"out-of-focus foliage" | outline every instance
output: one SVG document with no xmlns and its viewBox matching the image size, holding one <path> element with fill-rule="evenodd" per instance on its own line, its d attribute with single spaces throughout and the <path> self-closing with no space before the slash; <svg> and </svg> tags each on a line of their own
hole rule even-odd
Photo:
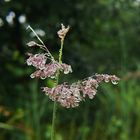
<svg viewBox="0 0 140 140">
<path fill-rule="evenodd" d="M 71 26 L 70 31 L 66 38 L 64 50 L 63 61 L 72 65 L 74 72 L 68 76 L 63 77 L 63 80 L 70 82 L 83 78 L 97 72 L 100 73 L 112 73 L 121 77 L 121 83 L 117 86 L 107 85 L 105 84 L 100 87 L 97 95 L 94 100 L 87 100 L 79 107 L 75 109 L 67 109 L 60 107 L 58 108 L 57 117 L 56 140 L 140 140 L 140 89 L 139 85 L 140 73 L 140 0 L 60 0 L 62 1 L 55 0 L 51 1 L 47 0 L 0 0 L 0 140 L 46 140 L 50 139 L 52 110 L 53 104 L 46 96 L 42 94 L 39 88 L 47 84 L 50 86 L 54 83 L 49 80 L 43 82 L 39 80 L 32 80 L 29 76 L 33 69 L 26 66 L 25 59 L 26 59 L 25 54 L 27 50 L 26 43 L 34 38 L 33 34 L 25 29 L 30 24 L 42 38 L 49 49 L 54 55 L 57 58 L 60 43 L 56 33 L 60 26 L 61 21 L 62 22 Z"/>
</svg>

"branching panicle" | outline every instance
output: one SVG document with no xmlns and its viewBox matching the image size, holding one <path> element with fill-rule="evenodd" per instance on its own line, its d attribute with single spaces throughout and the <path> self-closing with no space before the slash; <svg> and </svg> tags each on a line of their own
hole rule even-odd
<svg viewBox="0 0 140 140">
<path fill-rule="evenodd" d="M 61 106 L 68 108 L 75 107 L 79 106 L 80 102 L 85 100 L 87 97 L 91 99 L 93 99 L 97 93 L 97 89 L 100 83 L 103 82 L 112 82 L 112 84 L 116 85 L 120 79 L 116 76 L 115 75 L 101 74 L 96 74 L 77 82 L 73 83 L 70 85 L 66 83 L 59 84 L 57 83 L 55 87 L 51 88 L 47 87 L 43 87 L 42 90 L 47 95 L 48 95 L 51 100 L 60 103 Z M 63 72 L 65 74 L 72 73 L 72 69 L 70 65 L 63 63 L 62 62 L 62 51 L 63 47 L 64 39 L 70 27 L 64 28 L 66 27 L 62 24 L 61 23 L 61 28 L 57 33 L 61 41 L 61 47 L 59 53 L 59 61 L 55 60 L 53 56 L 43 42 L 35 32 L 30 26 L 28 28 L 33 32 L 40 42 L 42 44 L 39 44 L 33 41 L 31 41 L 26 45 L 30 47 L 38 46 L 40 49 L 45 50 L 45 53 L 41 53 L 35 54 L 28 53 L 29 58 L 27 60 L 27 65 L 35 67 L 36 71 L 29 76 L 32 78 L 39 78 L 43 79 L 50 78 L 58 78 L 58 76 L 59 72 Z"/>
<path fill-rule="evenodd" d="M 109 79 L 112 83 L 112 80 L 117 83 L 119 80 L 119 78 L 113 75 L 103 74 L 97 74 L 93 77 L 97 77 L 96 78 L 92 78 L 93 76 L 92 76 L 90 77 L 86 80 L 82 80 L 74 83 L 70 85 L 69 85 L 65 83 L 58 85 L 55 87 L 51 89 L 52 88 L 44 87 L 43 86 L 42 91 L 46 93 L 45 94 L 49 96 L 49 98 L 58 102 L 64 107 L 68 108 L 73 107 L 77 107 L 81 101 L 84 101 L 87 96 L 91 99 L 93 99 L 95 96 L 97 92 L 97 89 L 100 83 L 107 79 Z"/>
</svg>

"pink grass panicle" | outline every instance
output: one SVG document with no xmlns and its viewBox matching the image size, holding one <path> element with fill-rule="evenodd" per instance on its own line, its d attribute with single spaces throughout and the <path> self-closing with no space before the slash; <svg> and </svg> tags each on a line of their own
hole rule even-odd
<svg viewBox="0 0 140 140">
<path fill-rule="evenodd" d="M 61 105 L 62 106 L 67 108 L 74 107 L 78 106 L 80 101 L 82 101 L 82 96 L 80 95 L 80 91 L 79 86 L 75 84 L 69 85 L 65 83 L 58 85 L 57 86 L 53 88 L 44 87 L 43 86 L 42 91 L 46 93 L 45 94 L 49 96 L 49 98 L 60 103 Z"/>
<path fill-rule="evenodd" d="M 26 62 L 27 62 L 27 65 L 31 66 L 31 65 L 38 69 L 42 69 L 41 70 L 45 68 L 46 60 L 47 62 L 47 56 L 46 58 L 45 54 L 34 54 L 36 55 L 31 54 L 30 55 Z"/>
<path fill-rule="evenodd" d="M 55 78 L 58 71 L 64 72 L 64 74 L 67 74 L 72 72 L 72 70 L 71 66 L 64 63 L 60 64 L 58 61 L 54 61 L 50 60 L 52 61 L 48 63 L 47 62 L 48 57 L 44 54 L 36 54 L 34 55 L 30 53 L 28 53 L 29 57 L 26 62 L 28 66 L 34 66 L 36 69 L 36 71 L 29 76 L 32 78 L 37 78 L 46 79 L 47 77 L 54 78 Z"/>
<path fill-rule="evenodd" d="M 32 59 L 28 58 L 30 59 L 27 61 L 28 66 L 29 64 L 32 65 L 37 68 L 35 72 L 30 75 L 32 79 L 33 78 L 39 78 L 43 79 L 50 78 L 56 78 L 57 72 L 59 71 L 64 73 L 65 74 L 71 73 L 72 71 L 72 70 L 71 66 L 64 63 L 60 64 L 59 62 L 55 61 L 45 64 L 44 63 L 44 59 Z"/>
<path fill-rule="evenodd" d="M 61 25 L 61 29 L 57 32 L 58 36 L 61 40 L 64 40 L 65 37 L 70 28 L 68 25 L 67 28 L 62 24 Z"/>
<path fill-rule="evenodd" d="M 114 75 L 102 74 L 94 74 L 94 75 L 80 81 L 70 84 L 69 84 L 65 82 L 54 87 L 50 88 L 46 86 L 47 87 L 42 87 L 42 91 L 53 101 L 57 102 L 62 106 L 68 108 L 73 108 L 79 106 L 79 105 L 81 101 L 85 101 L 86 98 L 93 99 L 97 93 L 97 89 L 101 82 L 106 82 L 106 83 L 110 82 L 115 85 L 119 83 L 120 78 Z M 72 69 L 70 65 L 61 62 L 54 59 L 54 58 L 40 38 L 37 35 L 31 27 L 29 27 L 36 35 L 41 44 L 39 44 L 33 41 L 31 41 L 26 45 L 29 47 L 34 48 L 34 46 L 36 46 L 45 51 L 45 53 L 40 53 L 34 54 L 28 53 L 28 58 L 26 61 L 27 65 L 35 67 L 35 72 L 34 72 L 29 76 L 32 78 L 38 78 L 42 79 L 51 78 L 57 78 L 59 73 L 61 72 L 65 74 L 67 74 L 72 73 Z M 58 36 L 61 40 L 61 42 L 65 40 L 64 39 L 70 27 L 68 25 L 67 28 L 62 24 L 61 25 L 61 29 L 57 32 Z"/>
<path fill-rule="evenodd" d="M 57 86 L 53 88 L 43 87 L 42 90 L 47 95 L 48 95 L 51 100 L 59 102 L 61 106 L 68 108 L 75 107 L 79 106 L 80 102 L 83 101 L 88 97 L 89 99 L 93 99 L 95 96 L 97 92 L 97 89 L 100 83 L 103 82 L 108 79 L 108 83 L 110 81 L 114 84 L 118 83 L 118 82 L 120 79 L 114 75 L 102 74 L 95 74 L 95 75 L 88 78 L 84 80 L 79 81 L 70 85 L 66 84 L 66 83 L 58 85 Z"/>
</svg>

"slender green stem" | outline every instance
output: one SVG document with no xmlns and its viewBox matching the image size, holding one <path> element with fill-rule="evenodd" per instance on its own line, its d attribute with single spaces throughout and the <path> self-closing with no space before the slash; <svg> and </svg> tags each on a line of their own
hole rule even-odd
<svg viewBox="0 0 140 140">
<path fill-rule="evenodd" d="M 46 48 L 45 49 L 53 61 L 54 59 L 54 58 L 48 49 L 45 45 L 44 43 L 34 30 L 30 25 L 26 28 L 29 29 L 34 33 L 34 34 L 43 46 L 44 48 L 42 48 L 42 49 Z"/>
<path fill-rule="evenodd" d="M 52 123 L 51 137 L 51 140 L 54 140 L 55 132 L 55 123 L 56 117 L 57 105 L 56 101 L 54 101 L 53 110 Z M 58 73 L 56 81 L 56 86 L 58 84 L 59 78 L 59 73 Z"/>
<path fill-rule="evenodd" d="M 56 114 L 57 106 L 56 101 L 54 102 L 53 111 L 52 124 L 51 138 L 51 140 L 54 140 L 55 128 L 55 124 Z"/>
<path fill-rule="evenodd" d="M 62 63 L 62 56 L 64 43 L 64 39 L 61 39 L 61 47 L 59 51 L 59 63 Z"/>
<path fill-rule="evenodd" d="M 51 136 L 51 140 L 54 140 L 55 134 L 55 127 L 56 115 L 57 109 L 57 105 L 56 101 L 54 101 L 53 110 L 52 123 L 52 127 Z M 62 63 L 62 57 L 63 51 L 64 39 L 62 39 L 61 42 L 61 46 L 59 52 L 59 63 Z M 56 85 L 58 85 L 59 81 L 59 73 L 60 75 L 59 70 L 57 74 Z"/>
</svg>

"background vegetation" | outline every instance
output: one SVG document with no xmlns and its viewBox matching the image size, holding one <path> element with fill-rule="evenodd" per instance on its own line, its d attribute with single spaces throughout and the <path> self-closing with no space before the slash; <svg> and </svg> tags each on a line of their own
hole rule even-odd
<svg viewBox="0 0 140 140">
<path fill-rule="evenodd" d="M 65 41 L 63 61 L 72 65 L 74 72 L 68 76 L 63 77 L 63 80 L 71 82 L 89 76 L 94 73 L 104 73 L 115 74 L 121 77 L 121 82 L 116 86 L 104 84 L 100 87 L 97 95 L 94 100 L 88 100 L 79 107 L 74 109 L 66 109 L 59 106 L 57 114 L 56 140 L 140 140 L 140 88 L 139 84 L 140 78 L 140 7 L 140 0 L 60 0 L 62 1 L 55 0 L 51 1 L 47 0 L 0 0 L 0 140 L 50 140 L 52 110 L 53 104 L 41 91 L 39 87 L 45 85 L 52 85 L 52 81 L 49 80 L 44 82 L 32 79 L 29 76 L 33 69 L 26 66 L 25 59 L 26 59 L 25 54 L 27 50 L 26 43 L 34 38 L 33 34 L 26 30 L 29 23 L 42 38 L 50 50 L 54 55 L 57 58 L 60 43 L 56 33 L 60 27 L 60 23 L 71 26 L 71 29 Z"/>
</svg>

